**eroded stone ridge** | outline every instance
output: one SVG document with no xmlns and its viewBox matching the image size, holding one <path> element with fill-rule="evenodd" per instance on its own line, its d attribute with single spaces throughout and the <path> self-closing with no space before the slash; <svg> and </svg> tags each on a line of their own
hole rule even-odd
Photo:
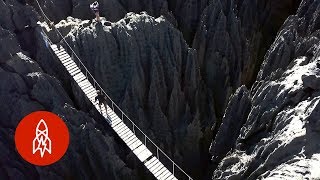
<svg viewBox="0 0 320 180">
<path fill-rule="evenodd" d="M 212 159 L 219 163 L 213 174 L 213 179 L 246 178 L 253 179 L 268 178 L 273 179 L 308 178 L 312 179 L 320 177 L 319 173 L 316 167 L 319 166 L 319 128 L 320 94 L 319 89 L 320 69 L 319 28 L 316 23 L 319 18 L 319 1 L 302 1 L 297 14 L 289 17 L 280 31 L 274 43 L 269 50 L 259 74 L 258 79 L 249 91 L 242 87 L 233 95 L 224 116 L 218 134 L 211 147 Z M 221 146 L 223 140 L 227 141 L 231 139 L 233 143 L 229 142 Z"/>
</svg>

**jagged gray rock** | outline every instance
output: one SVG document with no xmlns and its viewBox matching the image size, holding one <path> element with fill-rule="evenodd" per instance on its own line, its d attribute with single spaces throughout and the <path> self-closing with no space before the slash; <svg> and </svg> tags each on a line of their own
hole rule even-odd
<svg viewBox="0 0 320 180">
<path fill-rule="evenodd" d="M 303 2 L 299 9 L 297 14 L 289 17 L 284 24 L 283 27 L 278 34 L 278 37 L 272 45 L 266 55 L 266 58 L 258 75 L 258 79 L 260 80 L 264 79 L 268 76 L 273 72 L 279 69 L 284 69 L 295 59 L 300 56 L 305 56 L 308 58 L 314 58 L 317 47 L 319 44 L 319 34 L 317 24 L 319 24 L 318 14 L 318 10 L 314 10 L 308 6 L 317 7 L 319 2 L 315 1 L 311 1 L 310 3 Z M 312 3 L 312 5 L 309 4 Z"/>
<path fill-rule="evenodd" d="M 320 70 L 319 67 L 320 50 L 318 46 L 319 42 L 318 28 L 315 28 L 314 23 L 319 16 L 316 9 L 320 7 L 319 1 L 303 1 L 300 6 L 297 15 L 289 17 L 277 37 L 274 43 L 269 50 L 259 74 L 259 77 L 249 92 L 247 92 L 250 105 L 233 103 L 233 99 L 241 99 L 243 95 L 236 93 L 233 97 L 226 111 L 222 122 L 231 123 L 235 123 L 239 122 L 238 113 L 229 110 L 240 106 L 240 112 L 249 111 L 248 115 L 239 119 L 245 124 L 236 124 L 241 127 L 236 140 L 232 145 L 224 146 L 224 152 L 215 145 L 220 142 L 221 138 L 217 137 L 213 142 L 211 148 L 212 154 L 217 154 L 220 158 L 226 155 L 218 165 L 213 174 L 213 179 L 228 179 L 232 178 L 239 179 L 245 178 L 250 179 L 296 179 L 303 178 L 316 179 L 320 178 L 320 174 L 316 168 L 319 164 L 319 118 L 320 102 L 319 79 Z M 227 134 L 235 131 L 232 127 L 225 128 L 222 124 L 218 134 Z M 231 121 L 228 117 L 232 117 Z"/>
<path fill-rule="evenodd" d="M 201 19 L 201 23 L 200 25 L 194 41 L 193 47 L 199 51 L 197 55 L 201 70 L 201 75 L 207 86 L 212 92 L 215 102 L 215 107 L 219 117 L 224 109 L 227 103 L 227 99 L 235 88 L 239 86 L 241 82 L 241 70 L 248 60 L 248 48 L 243 40 L 244 38 L 242 34 L 241 35 L 240 22 L 233 11 L 231 6 L 224 8 L 224 2 L 216 1 L 210 4 L 205 10 Z"/>
<path fill-rule="evenodd" d="M 56 63 L 52 58 L 39 60 L 39 64 L 29 56 L 31 52 L 24 51 L 24 45 L 26 39 L 23 39 L 21 33 L 31 29 L 30 33 L 39 32 L 35 30 L 36 14 L 30 6 L 25 6 L 23 2 L 7 0 L 0 2 L 0 12 L 3 16 L 0 21 L 0 82 L 0 114 L 1 118 L 0 123 L 0 133 L 2 134 L 0 138 L 0 177 L 3 179 L 50 179 L 65 178 L 84 179 L 106 177 L 113 179 L 137 179 L 135 171 L 130 169 L 118 155 L 122 152 L 116 149 L 118 143 L 109 135 L 110 131 L 102 127 L 86 113 L 79 111 L 74 108 L 75 104 L 66 91 L 59 80 L 48 74 L 46 72 L 53 74 L 58 72 L 59 67 L 55 66 L 48 67 Z M 15 149 L 14 136 L 14 131 L 21 119 L 32 111 L 46 110 L 54 112 L 60 116 L 66 123 L 69 129 L 70 135 L 70 145 L 68 150 L 64 157 L 57 163 L 51 166 L 42 168 L 38 168 L 28 163 L 22 159 Z M 34 36 L 30 36 L 34 45 L 43 50 L 45 45 L 39 33 Z M 44 71 L 43 68 L 48 68 L 49 71 Z M 52 59 L 53 63 L 49 63 Z"/>
<path fill-rule="evenodd" d="M 31 50 L 33 45 L 34 45 L 32 41 L 33 33 L 31 29 L 36 26 L 37 18 L 36 13 L 31 6 L 26 6 L 18 1 L 12 0 L 8 0 L 0 2 L 0 14 L 2 18 L 0 20 L 0 36 L 1 44 L 5 44 L 0 48 L 0 63 L 3 63 L 8 60 L 14 55 L 19 52 L 22 52 L 28 56 L 29 56 L 34 52 L 28 50 Z"/>
<path fill-rule="evenodd" d="M 112 179 L 117 179 L 127 177 L 135 178 L 133 173 L 119 157 L 114 150 L 115 143 L 109 135 L 103 134 L 96 127 L 96 122 L 85 113 L 75 110 L 72 106 L 72 102 L 62 87 L 58 80 L 42 72 L 42 69 L 31 59 L 20 53 L 8 61 L 6 65 L 0 65 L 5 70 L 0 73 L 1 82 L 0 91 L 1 93 L 0 98 L 2 102 L 7 102 L 0 104 L 0 109 L 1 119 L 0 124 L 2 133 L 7 135 L 1 138 L 2 147 L 1 148 L 2 156 L 7 158 L 1 158 L 1 167 L 3 170 L 1 178 L 14 179 L 18 178 L 27 179 L 37 178 L 44 179 L 66 178 L 66 176 L 78 179 L 83 178 L 102 177 L 107 176 Z M 14 130 L 18 123 L 23 117 L 32 112 L 39 110 L 48 110 L 54 112 L 59 115 L 64 119 L 68 126 L 70 134 L 70 145 L 66 154 L 63 159 L 52 166 L 40 169 L 28 164 L 20 158 L 15 150 L 14 139 Z M 77 168 L 73 168 L 76 163 Z"/>
<path fill-rule="evenodd" d="M 135 0 L 101 1 L 102 25 L 93 21 L 66 17 L 70 15 L 84 19 L 92 19 L 93 15 L 88 6 L 93 1 L 39 1 L 50 18 L 59 23 L 57 27 L 83 60 L 85 64 L 111 96 L 147 134 L 195 178 L 204 178 L 207 165 L 208 141 L 212 132 L 210 128 L 215 122 L 214 131 L 215 136 L 210 149 L 213 156 L 214 168 L 213 178 L 221 179 L 234 178 L 298 178 L 304 175 L 312 179 L 320 177 L 315 169 L 319 164 L 319 104 L 319 30 L 318 1 L 303 1 L 297 15 L 289 17 L 266 56 L 257 80 L 249 91 L 244 85 L 236 91 L 241 84 L 251 87 L 266 50 L 275 36 L 278 29 L 288 15 L 295 11 L 298 0 L 262 0 L 195 1 Z M 130 161 L 133 156 L 124 151 L 128 150 L 109 135 L 110 130 L 90 118 L 85 112 L 90 112 L 95 118 L 99 117 L 58 60 L 52 57 L 45 46 L 43 38 L 36 27 L 36 13 L 31 6 L 26 6 L 24 1 L 5 0 L 0 2 L 0 48 L 0 100 L 7 104 L 0 104 L 0 135 L 0 152 L 0 177 L 7 179 L 14 178 L 50 179 L 63 178 L 60 174 L 65 174 L 74 179 L 108 177 L 115 179 L 142 179 L 141 174 L 135 175 L 139 168 L 127 168 L 138 164 Z M 62 116 L 67 122 L 72 138 L 71 147 L 62 161 L 52 167 L 42 170 L 26 163 L 15 153 L 13 141 L 14 128 L 22 117 L 33 110 L 50 110 Z M 46 27 L 54 43 L 64 44 L 55 32 Z M 139 15 L 130 12 L 146 11 L 156 19 L 144 13 Z M 201 21 L 194 40 L 192 36 L 200 19 Z M 192 39 L 195 50 L 188 47 L 185 38 L 191 45 Z M 26 1 L 39 11 L 34 1 Z M 228 98 L 234 90 L 236 92 L 230 99 L 228 104 Z M 222 119 L 222 124 L 216 121 L 216 116 Z M 78 169 L 84 170 L 79 174 Z M 175 27 L 182 32 L 184 37 Z"/>
<path fill-rule="evenodd" d="M 5 1 L 1 1 L 0 4 L 0 11 L 2 19 L 1 17 L 0 22 L 0 23 L 3 28 L 6 29 L 10 30 L 14 30 L 14 26 L 12 21 L 10 17 L 11 17 L 10 7 Z"/>
<path fill-rule="evenodd" d="M 305 73 L 309 76 L 318 76 L 320 71 L 316 66 L 316 60 L 305 65 L 306 57 L 293 61 L 294 66 L 286 70 L 279 79 L 265 81 L 260 84 L 255 91 L 251 91 L 252 107 L 247 110 L 251 110 L 230 153 L 223 159 L 214 173 L 213 179 L 243 178 L 246 177 L 250 179 L 269 178 L 283 178 L 281 179 L 309 177 L 311 179 L 320 177 L 320 174 L 313 168 L 317 166 L 319 160 L 319 145 L 315 138 L 319 137 L 319 133 L 317 130 L 319 122 L 317 117 L 319 110 L 320 94 L 318 90 L 311 90 L 302 83 L 302 78 Z M 233 129 L 226 130 L 220 129 L 226 133 Z M 273 94 L 277 94 L 276 99 Z"/>
<path fill-rule="evenodd" d="M 241 128 L 245 122 L 248 115 L 251 104 L 251 100 L 249 96 L 249 92 L 245 86 L 240 87 L 231 97 L 224 115 L 222 123 L 212 144 L 210 148 L 210 152 L 212 156 L 211 162 L 216 166 L 221 160 L 227 154 L 229 150 L 233 148 L 236 141 Z"/>
<path fill-rule="evenodd" d="M 209 0 L 200 0 L 202 1 L 192 0 L 185 1 L 177 0 L 110 0 L 100 0 L 100 11 L 101 15 L 105 17 L 109 21 L 115 22 L 123 18 L 127 13 L 132 12 L 139 13 L 145 11 L 150 15 L 154 17 L 158 17 L 162 15 L 173 24 L 179 28 L 183 34 L 187 42 L 191 44 L 199 22 L 203 10 L 208 4 Z M 69 16 L 82 19 L 93 19 L 94 15 L 91 11 L 89 7 L 90 3 L 94 3 L 94 0 L 87 1 L 81 0 L 65 0 L 63 1 L 57 1 L 53 2 L 49 1 L 44 1 L 40 4 L 43 8 L 49 18 L 56 22 L 65 19 Z M 38 5 L 34 2 L 30 2 L 34 7 Z"/>
<path fill-rule="evenodd" d="M 193 42 L 193 48 L 197 49 L 197 54 L 203 78 L 207 86 L 212 93 L 214 98 L 217 116 L 221 118 L 228 102 L 229 97 L 236 89 L 242 85 L 251 86 L 255 79 L 266 51 L 276 35 L 278 29 L 290 13 L 294 13 L 299 1 L 293 0 L 280 1 L 264 0 L 249 0 L 235 1 L 231 0 L 223 1 L 218 0 L 216 1 L 211 1 L 204 11 L 202 15 L 200 23 Z"/>
<path fill-rule="evenodd" d="M 178 27 L 182 33 L 183 33 L 184 37 L 189 44 L 192 44 L 194 37 L 194 35 L 197 30 L 199 22 L 200 22 L 203 11 L 208 5 L 209 4 L 209 0 L 168 0 L 169 8 L 173 13 L 175 18 L 177 19 Z"/>
<path fill-rule="evenodd" d="M 69 23 L 63 23 L 68 27 L 64 27 L 59 23 L 56 27 L 64 29 L 72 29 L 66 38 L 91 72 L 106 91 L 141 128 L 159 145 L 178 160 L 178 164 L 183 164 L 189 170 L 199 174 L 199 170 L 194 168 L 195 162 L 200 169 L 203 160 L 197 155 L 190 159 L 190 154 L 199 154 L 206 149 L 200 143 L 204 135 L 213 123 L 215 117 L 212 103 L 207 97 L 207 92 L 203 90 L 199 75 L 195 53 L 185 42 L 181 33 L 163 17 L 154 18 L 144 13 L 139 14 L 129 13 L 125 18 L 116 23 L 110 23 L 104 20 L 100 23 L 87 24 L 83 21 L 74 27 L 72 21 L 78 22 L 77 19 L 68 18 Z M 190 144 L 198 146 L 194 149 Z M 187 142 L 185 137 L 190 137 Z M 189 163 L 183 163 L 188 159 Z"/>
<path fill-rule="evenodd" d="M 4 63 L 8 60 L 16 53 L 21 51 L 21 47 L 20 47 L 16 38 L 13 33 L 8 30 L 4 29 L 0 26 L 0 35 L 1 37 L 0 42 L 2 46 L 1 45 L 0 52 L 0 63 Z"/>
</svg>

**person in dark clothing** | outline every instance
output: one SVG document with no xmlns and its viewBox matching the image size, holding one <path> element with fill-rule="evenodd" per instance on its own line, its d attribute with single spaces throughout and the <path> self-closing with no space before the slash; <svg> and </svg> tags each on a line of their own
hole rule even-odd
<svg viewBox="0 0 320 180">
<path fill-rule="evenodd" d="M 100 111 L 102 108 L 101 109 L 102 105 L 104 105 L 107 112 L 107 99 L 106 98 L 100 90 L 97 90 L 97 96 L 95 98 L 95 102 L 98 101 L 99 103 Z"/>
<path fill-rule="evenodd" d="M 94 13 L 96 15 L 96 19 L 99 23 L 100 21 L 99 6 L 99 4 L 96 0 L 94 3 L 90 4 L 90 8 Z"/>
</svg>

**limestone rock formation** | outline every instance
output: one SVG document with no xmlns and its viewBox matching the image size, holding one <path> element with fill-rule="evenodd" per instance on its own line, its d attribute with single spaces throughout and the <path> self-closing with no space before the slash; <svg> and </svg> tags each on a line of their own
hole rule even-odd
<svg viewBox="0 0 320 180">
<path fill-rule="evenodd" d="M 150 15 L 154 17 L 158 17 L 162 15 L 173 24 L 179 28 L 183 34 L 186 41 L 190 44 L 192 43 L 194 35 L 197 29 L 200 18 L 203 11 L 208 4 L 210 0 L 189 0 L 185 1 L 177 0 L 111 0 L 100 0 L 100 14 L 108 20 L 114 22 L 119 20 L 123 18 L 127 13 L 132 12 L 139 13 L 145 11 Z M 62 0 L 60 1 L 39 1 L 41 6 L 44 10 L 50 19 L 54 20 L 56 22 L 65 19 L 69 16 L 82 19 L 93 19 L 94 15 L 91 11 L 89 7 L 90 3 L 94 2 L 94 0 L 87 1 L 81 0 Z M 31 1 L 31 4 L 38 9 L 36 3 Z"/>
<path fill-rule="evenodd" d="M 279 178 L 288 179 L 305 178 L 315 179 L 320 177 L 317 169 L 320 161 L 319 148 L 320 77 L 319 20 L 320 1 L 314 0 L 303 0 L 296 14 L 300 0 L 213 0 L 171 0 L 100 0 L 102 23 L 96 23 L 88 6 L 94 0 L 56 0 L 52 1 L 38 1 L 45 12 L 98 81 L 111 97 L 146 134 L 195 179 L 208 179 L 207 174 L 213 179 L 242 179 Z M 42 22 L 41 12 L 35 0 L 7 0 L 0 3 L 0 100 L 7 103 L 0 103 L 0 178 L 33 179 L 98 179 L 102 177 L 113 179 L 149 179 L 153 178 L 117 136 L 111 130 L 72 80 L 60 62 L 49 51 L 37 22 L 39 18 Z M 53 111 L 65 120 L 71 133 L 71 144 L 64 158 L 52 167 L 38 168 L 26 163 L 16 152 L 13 137 L 15 128 L 22 117 L 35 110 Z M 54 43 L 65 47 L 71 55 L 70 50 L 56 31 L 44 22 L 40 25 Z"/>
<path fill-rule="evenodd" d="M 282 1 L 250 0 L 235 1 L 231 0 L 223 1 L 217 0 L 210 3 L 203 12 L 199 26 L 193 42 L 193 46 L 197 51 L 198 60 L 200 65 L 202 76 L 207 86 L 212 92 L 215 102 L 215 106 L 218 118 L 221 118 L 228 102 L 229 96 L 240 86 L 244 84 L 250 87 L 254 81 L 267 48 L 269 47 L 276 35 L 278 29 L 282 24 L 285 19 L 290 13 L 294 13 L 299 1 L 293 0 Z"/>
<path fill-rule="evenodd" d="M 204 89 L 199 76 L 199 71 L 194 50 L 190 49 L 179 31 L 163 17 L 154 18 L 144 13 L 138 14 L 130 13 L 117 23 L 111 23 L 104 20 L 100 23 L 94 23 L 89 24 L 83 21 L 74 26 L 78 20 L 70 17 L 67 22 L 63 21 L 56 25 L 59 29 L 71 29 L 66 38 L 87 67 L 106 91 L 123 109 L 149 136 L 180 164 L 184 164 L 186 168 L 194 171 L 194 173 L 199 173 L 199 169 L 193 168 L 196 163 L 201 168 L 203 160 L 200 154 L 208 149 L 207 145 L 200 144 L 204 136 L 209 130 L 215 119 L 212 102 Z M 196 148 L 188 145 L 194 144 Z"/>
<path fill-rule="evenodd" d="M 205 10 L 203 14 L 200 26 L 195 38 L 193 47 L 199 51 L 197 55 L 201 70 L 201 75 L 207 86 L 212 92 L 215 102 L 215 106 L 217 113 L 221 113 L 226 105 L 227 99 L 234 89 L 240 85 L 241 71 L 245 63 L 243 62 L 248 59 L 248 49 L 245 44 L 243 35 L 241 34 L 240 23 L 232 9 L 231 5 L 224 10 L 224 2 L 216 1 L 210 4 Z"/>
<path fill-rule="evenodd" d="M 99 116 L 96 116 L 95 120 L 87 113 L 75 109 L 75 104 L 58 79 L 46 73 L 38 62 L 29 57 L 34 54 L 29 50 L 35 47 L 27 48 L 27 38 L 32 39 L 35 46 L 37 41 L 35 32 L 36 20 L 36 13 L 31 6 L 25 6 L 22 2 L 8 0 L 0 2 L 0 13 L 4 13 L 0 21 L 0 53 L 1 57 L 0 66 L 0 128 L 0 149 L 1 153 L 0 158 L 0 175 L 1 179 L 58 179 L 56 178 L 74 179 L 107 177 L 111 179 L 137 179 L 135 171 L 127 167 L 126 162 L 119 157 L 122 151 L 116 150 L 119 144 L 111 135 L 111 131 L 98 124 Z M 14 136 L 15 129 L 22 118 L 32 112 L 42 110 L 51 111 L 59 115 L 66 123 L 69 129 L 70 135 L 70 144 L 67 152 L 63 158 L 57 163 L 49 167 L 39 168 L 32 165 L 23 160 L 15 149 Z M 39 41 L 38 47 L 44 46 L 43 41 Z M 29 33 L 34 35 L 29 36 L 23 33 Z"/>
<path fill-rule="evenodd" d="M 308 58 L 314 58 L 315 54 L 314 54 L 317 50 L 317 46 L 319 42 L 319 31 L 318 33 L 319 25 L 319 20 L 318 11 L 313 9 L 318 6 L 319 2 L 315 1 L 311 1 L 309 2 L 303 2 L 300 7 L 296 15 L 289 17 L 284 24 L 282 29 L 280 30 L 276 39 L 267 53 L 266 58 L 258 75 L 258 80 L 263 80 L 273 72 L 278 70 L 283 70 L 296 58 L 300 56 L 305 56 Z"/>
<path fill-rule="evenodd" d="M 196 33 L 198 26 L 199 23 L 201 19 L 201 15 L 203 14 L 203 10 L 207 7 L 210 1 L 208 0 L 168 0 L 169 8 L 173 13 L 175 18 L 176 18 L 178 25 L 178 29 L 183 33 L 185 40 L 189 43 L 187 44 L 192 44 L 194 38 L 194 34 Z"/>
<path fill-rule="evenodd" d="M 243 124 L 244 124 L 248 115 L 251 104 L 249 93 L 245 86 L 240 87 L 231 97 L 223 118 L 223 120 L 218 132 L 210 148 L 210 152 L 212 156 L 212 162 L 215 167 L 226 154 L 229 150 L 233 148 Z"/>
<path fill-rule="evenodd" d="M 132 175 L 133 171 L 129 169 L 116 153 L 114 148 L 116 145 L 110 136 L 101 132 L 97 128 L 97 123 L 85 113 L 78 111 L 72 107 L 73 103 L 64 90 L 58 80 L 44 73 L 36 62 L 21 53 L 17 53 L 12 59 L 1 65 L 0 79 L 1 77 L 0 97 L 1 101 L 0 108 L 1 119 L 0 123 L 1 129 L 1 144 L 1 177 L 7 179 L 41 179 L 46 178 L 50 179 L 61 178 L 88 178 L 108 176 L 113 179 L 129 176 L 135 179 Z M 18 123 L 23 117 L 32 112 L 40 110 L 45 110 L 54 112 L 60 116 L 67 124 L 70 132 L 70 144 L 67 152 L 62 160 L 52 166 L 44 168 L 37 168 L 29 164 L 21 158 L 15 149 L 14 138 L 14 131 Z M 76 164 L 77 168 L 73 168 Z"/>
<path fill-rule="evenodd" d="M 319 166 L 319 119 L 320 101 L 319 82 L 320 68 L 319 61 L 320 55 L 319 42 L 319 29 L 318 25 L 319 14 L 317 10 L 320 6 L 320 1 L 302 1 L 297 14 L 289 17 L 280 31 L 274 43 L 270 48 L 267 54 L 257 80 L 249 91 L 242 87 L 233 96 L 230 101 L 217 136 L 213 142 L 210 150 L 213 155 L 212 159 L 219 164 L 213 174 L 213 179 L 245 178 L 252 179 L 273 179 L 277 178 L 284 179 L 295 179 L 304 178 L 315 179 L 320 177 L 319 173 L 316 167 Z M 222 145 L 221 141 L 231 140 L 233 141 Z"/>
</svg>

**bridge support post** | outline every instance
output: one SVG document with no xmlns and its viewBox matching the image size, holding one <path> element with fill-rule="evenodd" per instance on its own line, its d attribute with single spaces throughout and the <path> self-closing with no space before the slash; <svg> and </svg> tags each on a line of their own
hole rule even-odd
<svg viewBox="0 0 320 180">
<path fill-rule="evenodd" d="M 173 175 L 175 176 L 174 170 L 176 170 L 174 168 L 175 164 L 173 162 Z"/>
<path fill-rule="evenodd" d="M 159 149 L 157 147 L 157 159 L 159 159 Z"/>
<path fill-rule="evenodd" d="M 144 138 L 145 143 L 144 141 L 144 145 L 146 146 L 147 145 L 146 142 L 146 135 Z"/>
</svg>

